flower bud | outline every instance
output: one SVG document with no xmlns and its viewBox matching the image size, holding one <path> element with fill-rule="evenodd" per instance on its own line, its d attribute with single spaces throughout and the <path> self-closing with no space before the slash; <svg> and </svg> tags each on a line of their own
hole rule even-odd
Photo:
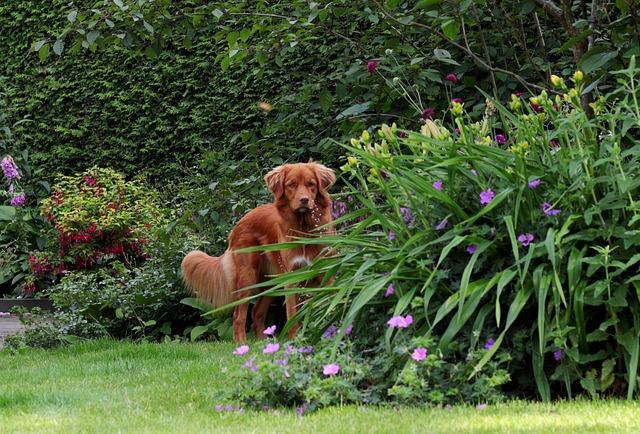
<svg viewBox="0 0 640 434">
<path fill-rule="evenodd" d="M 551 75 L 550 79 L 552 84 L 556 87 L 561 87 L 563 84 L 563 79 L 560 77 L 556 75 Z"/>
<path fill-rule="evenodd" d="M 578 70 L 574 73 L 573 78 L 574 82 L 577 84 L 583 81 L 584 77 L 584 75 L 582 71 Z"/>
<path fill-rule="evenodd" d="M 363 141 L 368 142 L 370 139 L 370 135 L 368 131 L 366 130 L 365 129 L 362 133 L 361 137 Z"/>
</svg>

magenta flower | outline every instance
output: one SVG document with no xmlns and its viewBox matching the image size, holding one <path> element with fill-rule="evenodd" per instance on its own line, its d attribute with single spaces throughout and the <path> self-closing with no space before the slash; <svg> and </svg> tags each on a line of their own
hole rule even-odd
<svg viewBox="0 0 640 434">
<path fill-rule="evenodd" d="M 406 328 L 410 326 L 412 324 L 413 320 L 412 316 L 410 314 L 405 317 L 399 316 L 392 317 L 387 323 L 391 328 Z"/>
<path fill-rule="evenodd" d="M 16 207 L 24 205 L 26 198 L 25 194 L 26 193 L 22 192 L 12 198 L 10 202 L 10 205 Z"/>
<path fill-rule="evenodd" d="M 486 342 L 484 346 L 484 349 L 489 350 L 492 348 L 495 343 L 494 339 L 493 338 L 489 338 Z"/>
<path fill-rule="evenodd" d="M 446 75 L 444 79 L 447 81 L 451 82 L 452 84 L 456 84 L 458 81 L 456 74 L 452 73 L 450 73 Z"/>
<path fill-rule="evenodd" d="M 443 187 L 443 184 L 441 180 L 435 180 L 432 185 L 434 189 L 438 190 L 436 191 L 441 191 Z"/>
<path fill-rule="evenodd" d="M 414 361 L 419 362 L 425 359 L 427 355 L 427 351 L 428 352 L 426 348 L 419 347 L 414 350 L 411 356 Z"/>
<path fill-rule="evenodd" d="M 535 178 L 528 182 L 528 187 L 531 189 L 535 189 L 539 186 L 541 182 L 539 179 Z"/>
<path fill-rule="evenodd" d="M 497 143 L 502 145 L 506 143 L 507 141 L 506 137 L 502 134 L 496 134 L 495 139 Z"/>
<path fill-rule="evenodd" d="M 490 203 L 493 199 L 495 195 L 491 188 L 488 188 L 487 190 L 480 193 L 480 201 L 481 205 L 486 205 Z"/>
<path fill-rule="evenodd" d="M 455 103 L 462 104 L 463 102 L 462 98 L 456 97 L 451 100 L 451 103 Z"/>
<path fill-rule="evenodd" d="M 263 350 L 263 353 L 266 354 L 272 354 L 278 351 L 280 347 L 281 346 L 277 343 L 268 343 Z"/>
<path fill-rule="evenodd" d="M 340 370 L 340 366 L 338 364 L 332 363 L 333 364 L 328 364 L 323 366 L 323 374 L 326 376 L 332 376 L 338 374 Z"/>
<path fill-rule="evenodd" d="M 561 361 L 564 355 L 563 350 L 560 348 L 558 348 L 553 354 L 554 359 L 558 362 Z"/>
<path fill-rule="evenodd" d="M 531 109 L 534 113 L 538 113 L 542 111 L 542 106 L 541 106 L 537 104 L 530 103 L 530 107 Z"/>
<path fill-rule="evenodd" d="M 243 345 L 238 347 L 233 351 L 234 356 L 235 355 L 243 355 L 249 352 L 249 348 L 250 349 L 248 345 Z"/>
<path fill-rule="evenodd" d="M 548 216 L 554 216 L 558 215 L 561 211 L 560 209 L 554 209 L 552 205 L 547 202 L 545 202 L 541 204 L 541 208 L 544 214 Z"/>
<path fill-rule="evenodd" d="M 534 240 L 534 235 L 530 233 L 523 233 L 518 236 L 517 240 L 521 243 L 523 247 L 528 247 Z"/>
<path fill-rule="evenodd" d="M 369 73 L 373 73 L 376 71 L 378 64 L 378 60 L 375 59 L 370 61 L 367 64 L 367 69 Z"/>
<path fill-rule="evenodd" d="M 400 131 L 398 134 L 399 137 L 402 138 L 407 138 L 408 136 L 408 134 L 404 131 Z"/>
<path fill-rule="evenodd" d="M 471 244 L 467 246 L 466 251 L 470 254 L 472 254 L 476 252 L 478 246 L 475 244 Z"/>
<path fill-rule="evenodd" d="M 430 107 L 427 107 L 426 109 L 425 107 L 421 113 L 421 118 L 424 120 L 430 119 L 434 119 L 436 115 L 436 110 Z"/>
<path fill-rule="evenodd" d="M 449 223 L 447 218 L 444 218 L 441 222 L 436 225 L 435 228 L 437 230 L 442 230 L 446 228 L 448 224 Z"/>
<path fill-rule="evenodd" d="M 389 284 L 384 295 L 385 299 L 386 298 L 394 294 L 394 287 L 392 283 L 389 283 Z"/>
<path fill-rule="evenodd" d="M 263 333 L 266 335 L 270 336 L 274 335 L 274 334 L 276 330 L 276 325 L 272 325 L 272 326 L 266 328 Z"/>
<path fill-rule="evenodd" d="M 517 96 L 515 97 L 518 97 L 519 98 L 523 96 L 525 94 L 521 91 L 517 91 L 513 93 Z"/>
</svg>

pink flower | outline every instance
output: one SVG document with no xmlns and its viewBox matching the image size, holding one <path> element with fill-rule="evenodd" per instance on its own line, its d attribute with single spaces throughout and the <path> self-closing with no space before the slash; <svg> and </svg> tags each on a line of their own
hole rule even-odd
<svg viewBox="0 0 640 434">
<path fill-rule="evenodd" d="M 424 108 L 421 114 L 421 118 L 424 120 L 430 119 L 434 119 L 436 114 L 436 113 L 435 109 L 428 107 L 426 108 Z"/>
<path fill-rule="evenodd" d="M 233 351 L 234 356 L 235 355 L 243 355 L 249 352 L 249 348 L 250 349 L 248 345 L 243 345 L 238 347 Z"/>
<path fill-rule="evenodd" d="M 367 64 L 367 69 L 369 73 L 373 73 L 376 71 L 378 64 L 378 60 L 374 60 L 376 59 L 369 61 Z"/>
<path fill-rule="evenodd" d="M 507 140 L 505 136 L 502 134 L 496 134 L 495 139 L 498 144 L 505 144 Z"/>
<path fill-rule="evenodd" d="M 412 324 L 413 320 L 412 316 L 410 314 L 405 317 L 399 316 L 392 317 L 387 323 L 391 328 L 406 328 L 410 326 Z"/>
<path fill-rule="evenodd" d="M 435 180 L 432 185 L 435 190 L 441 191 L 443 187 L 443 184 L 441 180 Z"/>
<path fill-rule="evenodd" d="M 426 357 L 428 352 L 426 348 L 419 347 L 414 350 L 411 356 L 414 361 L 418 362 L 423 361 Z"/>
<path fill-rule="evenodd" d="M 494 193 L 491 188 L 488 188 L 487 190 L 480 193 L 480 201 L 481 205 L 486 205 L 490 203 L 493 199 L 494 197 Z"/>
<path fill-rule="evenodd" d="M 263 350 L 263 353 L 266 354 L 272 354 L 278 351 L 280 347 L 281 346 L 277 343 L 268 343 Z"/>
<path fill-rule="evenodd" d="M 274 334 L 276 330 L 276 325 L 272 325 L 272 326 L 266 328 L 263 333 L 266 335 L 270 336 L 274 335 Z"/>
<path fill-rule="evenodd" d="M 390 283 L 387 288 L 386 293 L 385 291 L 384 297 L 386 298 L 394 294 L 394 287 L 392 283 Z"/>
<path fill-rule="evenodd" d="M 447 81 L 451 82 L 452 84 L 456 84 L 458 81 L 456 74 L 452 73 L 450 73 L 446 75 L 444 79 Z"/>
<path fill-rule="evenodd" d="M 528 182 L 528 186 L 530 189 L 534 189 L 538 187 L 539 186 L 541 182 L 539 179 L 535 178 Z"/>
<path fill-rule="evenodd" d="M 328 364 L 323 366 L 323 374 L 326 376 L 332 376 L 338 374 L 340 370 L 340 366 L 338 364 L 332 363 L 333 364 Z"/>
<path fill-rule="evenodd" d="M 455 103 L 462 104 L 463 102 L 462 98 L 456 97 L 458 98 L 454 98 L 450 101 L 453 103 Z"/>
</svg>

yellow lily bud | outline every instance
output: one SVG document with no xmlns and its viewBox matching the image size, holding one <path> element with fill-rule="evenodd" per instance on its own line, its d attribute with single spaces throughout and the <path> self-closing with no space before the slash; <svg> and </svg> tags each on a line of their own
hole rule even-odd
<svg viewBox="0 0 640 434">
<path fill-rule="evenodd" d="M 359 163 L 358 162 L 357 158 L 353 157 L 354 156 L 349 156 L 347 159 L 349 167 L 350 166 L 355 166 Z"/>
<path fill-rule="evenodd" d="M 362 133 L 361 137 L 363 141 L 368 142 L 370 139 L 370 135 L 368 131 L 366 130 L 365 129 Z"/>
<path fill-rule="evenodd" d="M 582 82 L 584 78 L 584 75 L 582 71 L 578 70 L 574 72 L 573 79 L 576 84 Z"/>
<path fill-rule="evenodd" d="M 350 142 L 352 146 L 357 147 L 359 143 L 357 139 L 353 138 L 351 138 Z"/>
<path fill-rule="evenodd" d="M 560 77 L 556 75 L 551 75 L 550 79 L 552 84 L 556 87 L 561 87 L 563 84 L 563 79 Z"/>
</svg>

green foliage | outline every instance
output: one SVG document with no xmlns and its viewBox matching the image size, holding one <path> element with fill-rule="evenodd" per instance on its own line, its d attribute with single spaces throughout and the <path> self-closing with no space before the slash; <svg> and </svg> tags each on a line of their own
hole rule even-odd
<svg viewBox="0 0 640 434">
<path fill-rule="evenodd" d="M 462 338 L 472 346 L 478 339 L 493 336 L 496 344 L 476 363 L 478 369 L 485 365 L 499 348 L 513 346 L 529 352 L 530 368 L 520 374 L 535 378 L 538 394 L 546 400 L 565 392 L 569 397 L 582 390 L 592 394 L 624 393 L 630 399 L 636 394 L 640 328 L 640 299 L 635 288 L 638 277 L 637 226 L 638 165 L 640 114 L 638 103 L 638 71 L 633 58 L 628 69 L 615 72 L 621 84 L 608 98 L 593 103 L 594 119 L 586 116 L 578 97 L 581 85 L 578 74 L 572 89 L 559 81 L 559 95 L 553 99 L 544 92 L 525 101 L 514 94 L 509 108 L 489 99 L 482 120 L 469 120 L 462 104 L 452 105 L 451 118 L 459 133 L 428 120 L 420 134 L 383 125 L 374 138 L 366 131 L 348 147 L 349 158 L 343 167 L 354 203 L 350 212 L 335 222 L 351 224 L 342 234 L 313 241 L 333 246 L 337 256 L 321 259 L 309 268 L 275 278 L 269 294 L 282 294 L 281 289 L 309 279 L 315 273 L 336 279 L 320 291 L 299 289 L 311 295 L 298 314 L 313 337 L 331 322 L 361 327 L 369 321 L 373 306 L 386 312 L 386 317 L 413 314 L 418 336 L 439 336 L 438 348 L 446 354 Z M 388 349 L 393 347 L 398 334 L 390 327 L 383 336 Z M 519 330 L 529 330 L 530 345 L 522 346 Z M 385 296 L 392 284 L 393 294 Z"/>
<path fill-rule="evenodd" d="M 233 402 L 258 409 L 274 407 L 297 407 L 297 412 L 301 413 L 332 405 L 390 402 L 405 405 L 434 405 L 495 403 L 503 399 L 498 387 L 509 380 L 508 373 L 499 367 L 510 359 L 503 351 L 497 359 L 474 373 L 475 363 L 487 350 L 460 349 L 446 357 L 437 348 L 435 340 L 431 338 L 410 338 L 404 335 L 396 341 L 391 351 L 385 349 L 382 341 L 374 335 L 385 328 L 378 319 L 362 330 L 346 329 L 342 332 L 332 325 L 324 332 L 321 340 L 313 347 L 305 344 L 303 340 L 283 344 L 267 356 L 256 357 L 250 350 L 242 356 L 243 368 L 233 380 L 234 386 L 228 397 Z M 266 343 L 263 352 L 275 344 Z M 417 348 L 424 353 L 415 355 Z M 478 374 L 470 379 L 472 373 Z"/>
</svg>

